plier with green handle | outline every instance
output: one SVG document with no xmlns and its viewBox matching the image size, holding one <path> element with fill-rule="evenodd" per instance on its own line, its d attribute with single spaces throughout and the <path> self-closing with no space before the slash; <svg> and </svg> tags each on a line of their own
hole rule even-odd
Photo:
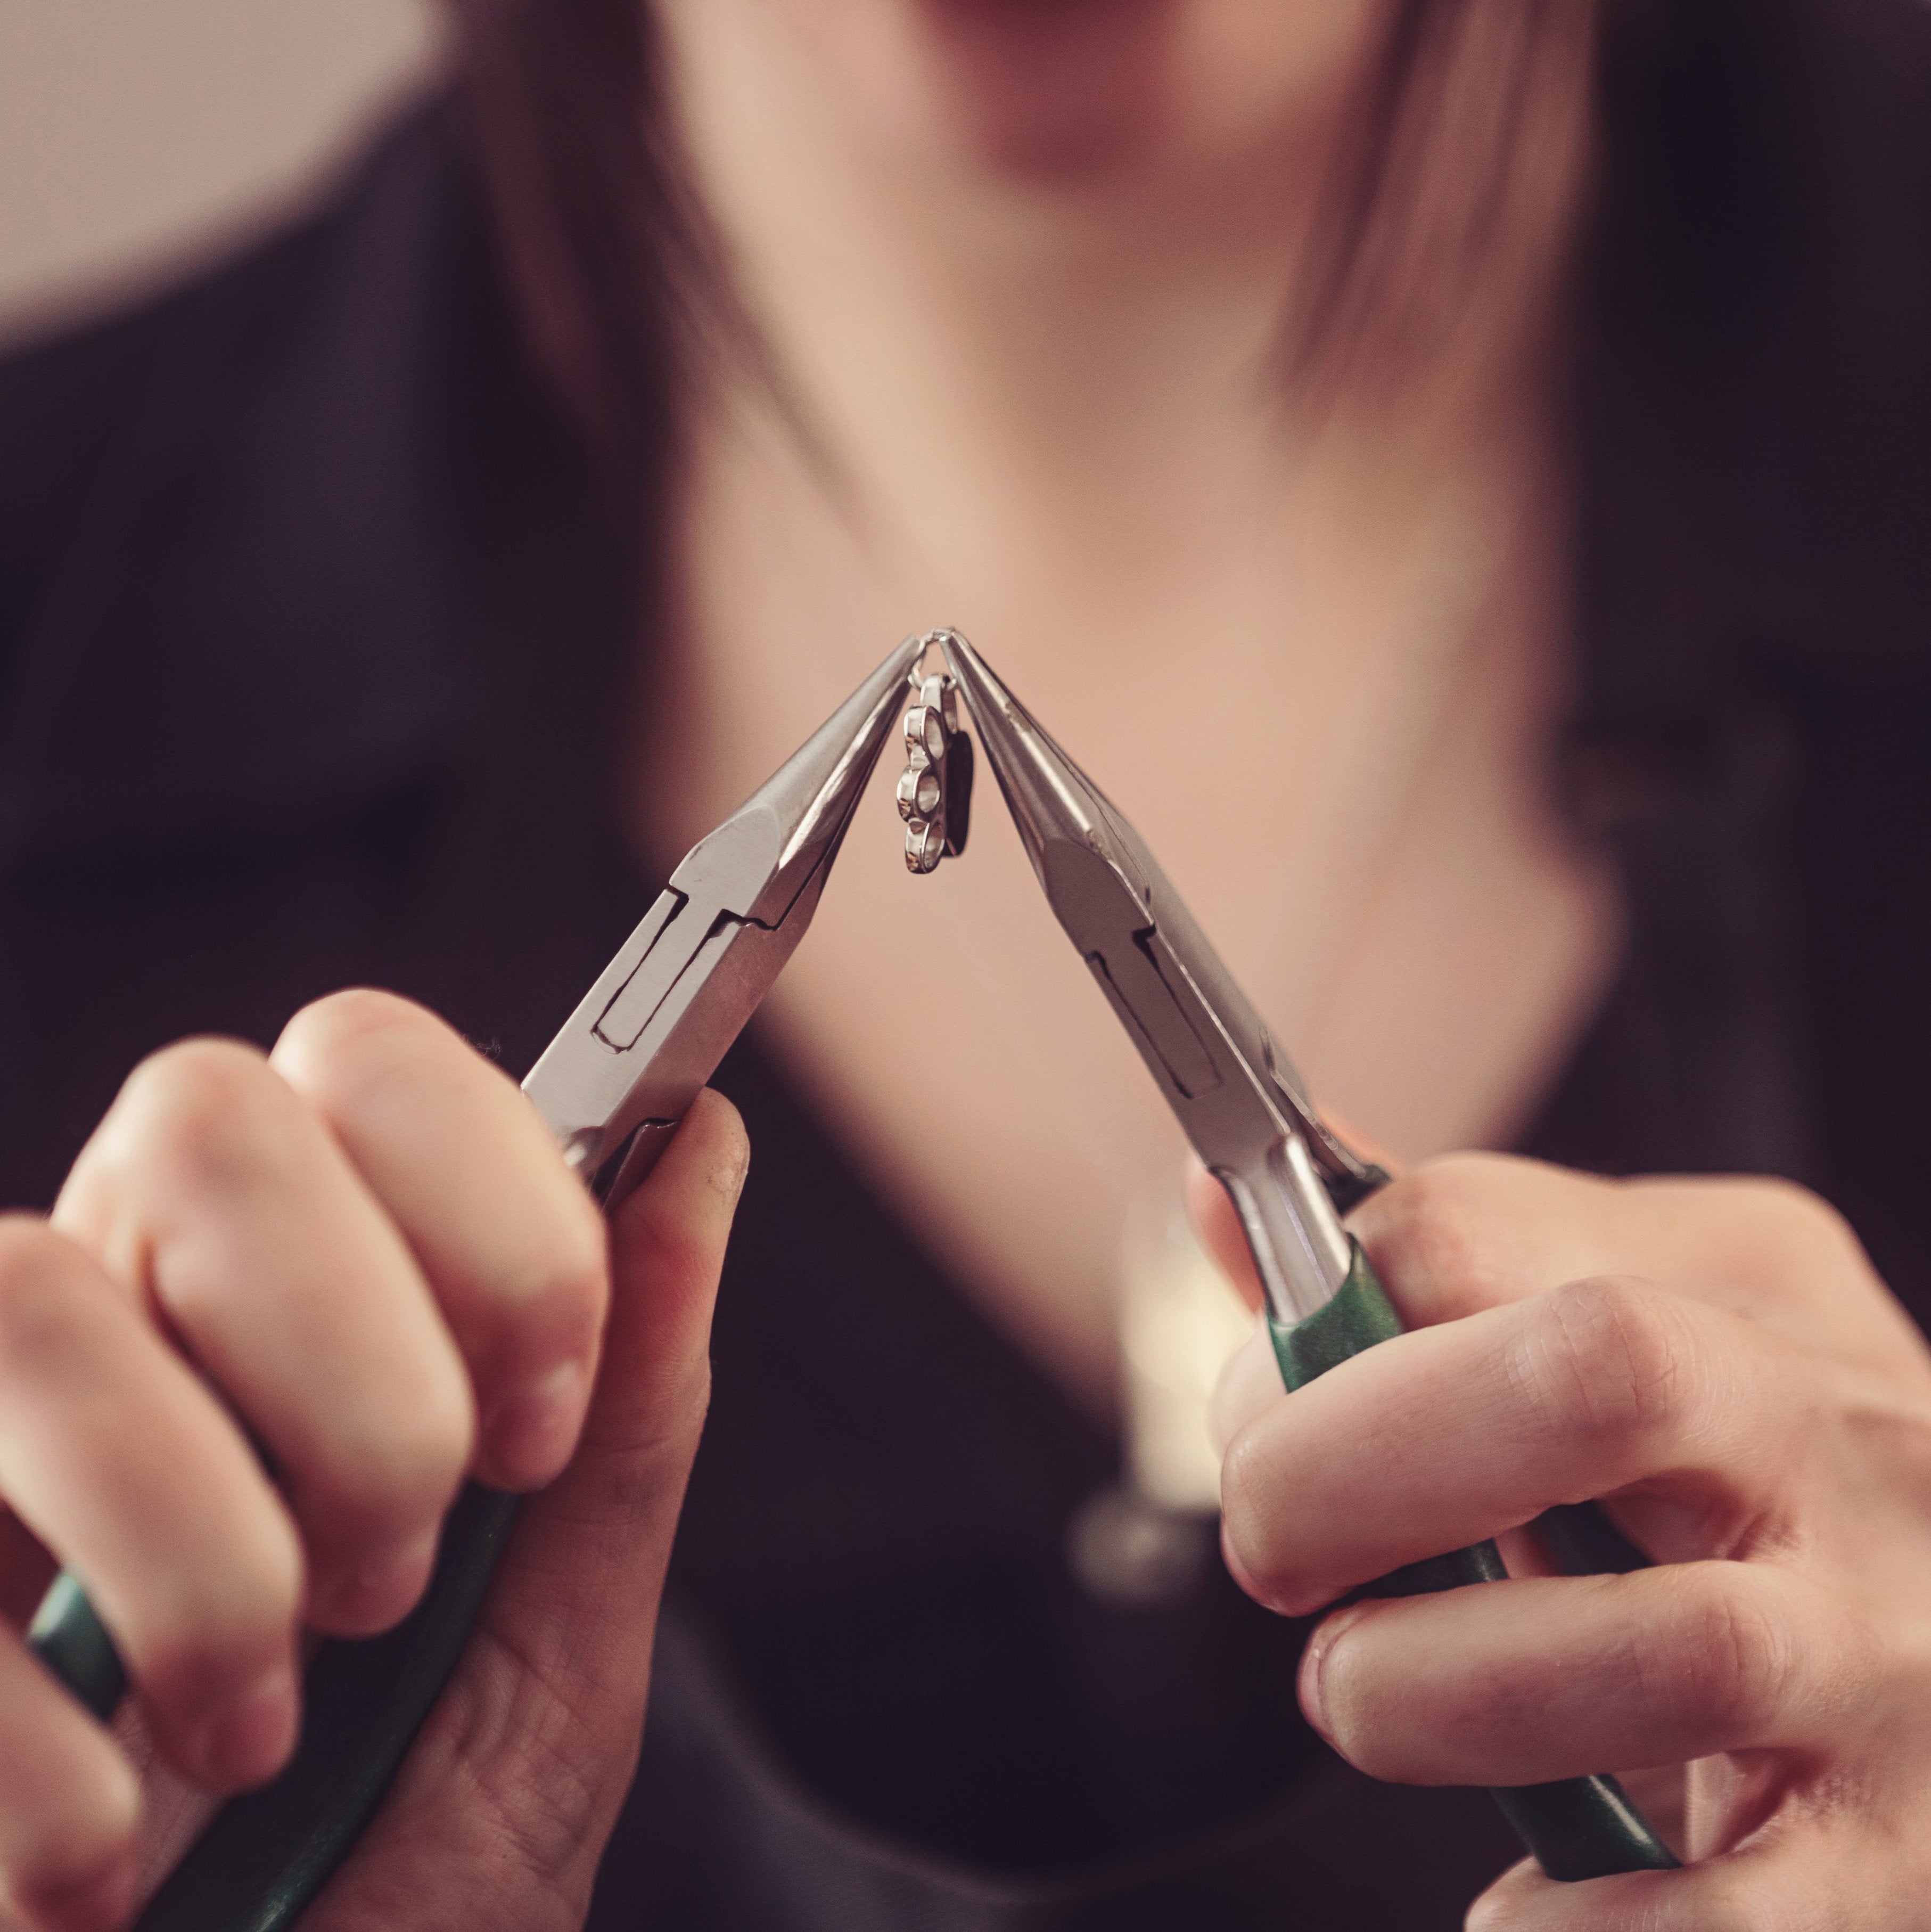
<svg viewBox="0 0 1931 1932">
<path fill-rule="evenodd" d="M 1339 1216 L 1387 1178 L 1333 1135 L 1129 823 L 1025 712 L 955 632 L 908 638 L 755 796 L 688 854 L 656 902 L 524 1082 L 566 1156 L 608 1211 L 643 1179 L 697 1091 L 761 1000 L 806 928 L 865 784 L 931 644 L 937 641 L 970 708 L 1042 886 L 1202 1156 L 1234 1198 L 1267 1293 L 1277 1355 L 1290 1388 L 1399 1330 L 1399 1322 Z M 514 1519 L 516 1499 L 470 1484 L 446 1519 L 436 1573 L 417 1610 L 383 1637 L 323 1645 L 308 1673 L 301 1745 L 274 1782 L 227 1805 L 148 1904 L 136 1932 L 271 1932 L 290 1925 L 355 1840 L 455 1664 Z M 1501 1805 L 1552 1875 L 1570 1879 L 1675 1862 L 1611 1779 L 1597 1777 L 1497 1792 Z M 77 1579 L 64 1574 L 50 1589 L 28 1632 L 31 1646 L 97 1715 L 111 1715 L 127 1688 L 118 1656 Z M 1585 1510 L 1541 1518 L 1537 1526 L 1573 1569 L 1632 1568 L 1645 1560 Z M 1405 1570 L 1387 1587 L 1416 1592 L 1495 1579 L 1504 1573 L 1491 1544 Z M 946 850 L 964 843 L 964 785 L 950 803 Z"/>
<path fill-rule="evenodd" d="M 646 1177 L 686 1111 L 802 939 L 883 746 L 901 720 L 910 676 L 927 650 L 924 639 L 908 638 L 753 797 L 695 847 L 523 1083 L 567 1158 L 608 1213 Z M 355 1841 L 455 1664 L 511 1526 L 517 1499 L 471 1484 L 445 1519 L 436 1569 L 422 1601 L 401 1625 L 378 1639 L 322 1645 L 306 1677 L 303 1737 L 292 1762 L 272 1783 L 228 1804 L 153 1898 L 136 1932 L 268 1932 L 290 1925 Z M 121 1662 L 77 1578 L 64 1572 L 52 1586 L 29 1628 L 29 1645 L 86 1706 L 104 1720 L 127 1689 Z"/>
<path fill-rule="evenodd" d="M 1284 1384 L 1294 1390 L 1348 1358 L 1402 1332 L 1399 1318 L 1342 1215 L 1390 1178 L 1351 1150 L 1321 1120 L 1294 1071 L 1129 821 L 1015 698 L 962 636 L 952 631 L 932 634 L 970 714 L 1033 866 L 1058 921 L 1087 963 L 1200 1157 L 1231 1197 L 1265 1294 L 1267 1317 Z M 1494 1791 L 1498 1804 L 1551 1877 L 1579 1880 L 1678 1863 L 1612 1777 L 1597 1775 Z M 1635 1568 L 1645 1562 L 1591 1505 L 1575 1505 L 1537 1521 L 1558 1561 L 1576 1572 Z M 1507 1573 L 1493 1542 L 1408 1565 L 1377 1587 L 1378 1594 L 1408 1595 L 1501 1580 Z"/>
</svg>

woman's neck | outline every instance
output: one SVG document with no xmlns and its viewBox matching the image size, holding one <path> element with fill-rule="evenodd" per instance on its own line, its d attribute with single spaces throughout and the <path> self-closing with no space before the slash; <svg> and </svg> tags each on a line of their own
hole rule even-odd
<svg viewBox="0 0 1931 1932">
<path fill-rule="evenodd" d="M 1261 407 L 1313 194 L 1363 42 L 1363 8 L 976 4 L 871 0 L 809 8 L 753 0 L 684 0 L 668 16 L 676 92 L 702 196 L 725 239 L 737 288 L 868 539 L 941 563 L 968 532 L 990 548 L 1144 549 L 1152 478 L 1186 472 L 1207 442 L 1258 462 L 1279 436 L 1279 412 Z"/>
</svg>

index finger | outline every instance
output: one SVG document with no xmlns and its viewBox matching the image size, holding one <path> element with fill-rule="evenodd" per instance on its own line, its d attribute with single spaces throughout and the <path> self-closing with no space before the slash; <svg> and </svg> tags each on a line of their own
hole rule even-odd
<svg viewBox="0 0 1931 1932">
<path fill-rule="evenodd" d="M 1729 1311 L 1813 1348 L 1885 1370 L 1927 1360 L 1924 1340 L 1879 1278 L 1844 1218 L 1817 1196 L 1786 1181 L 1753 1176 L 1598 1178 L 1515 1156 L 1459 1154 L 1428 1161 L 1361 1202 L 1349 1220 L 1407 1326 L 1427 1326 L 1532 1297 L 1558 1283 L 1600 1275 L 1639 1276 L 1689 1299 Z"/>
<path fill-rule="evenodd" d="M 475 1384 L 478 1420 L 478 1475 L 495 1486 L 522 1490 L 548 1481 L 569 1457 L 593 1383 L 607 1299 L 608 1254 L 605 1226 L 593 1202 L 563 1161 L 535 1110 L 508 1078 L 434 1014 L 394 994 L 361 989 L 329 995 L 295 1016 L 274 1047 L 271 1064 L 319 1113 L 406 1241 L 428 1282 Z"/>
<path fill-rule="evenodd" d="M 1658 1561 L 1747 1552 L 1742 1539 L 1774 1535 L 1775 1503 L 1807 1438 L 1795 1421 L 1819 1400 L 1816 1365 L 1752 1324 L 1623 1277 L 1591 1280 L 1386 1342 L 1342 1363 L 1250 1421 L 1231 1444 L 1222 1474 L 1225 1532 L 1230 1558 L 1253 1592 L 1277 1610 L 1300 1615 L 1404 1564 L 1517 1528 L 1551 1507 L 1648 1487 L 1636 1535 Z"/>
</svg>

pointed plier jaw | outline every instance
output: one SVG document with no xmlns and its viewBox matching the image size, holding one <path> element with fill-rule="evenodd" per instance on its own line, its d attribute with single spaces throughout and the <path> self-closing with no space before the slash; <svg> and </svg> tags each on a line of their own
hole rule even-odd
<svg viewBox="0 0 1931 1932">
<path fill-rule="evenodd" d="M 686 1110 L 772 985 L 808 926 L 853 814 L 903 706 L 910 676 L 928 647 L 925 638 L 907 638 L 760 789 L 686 854 L 649 913 L 596 981 L 523 1084 L 568 1158 L 609 1210 L 646 1176 Z"/>
<path fill-rule="evenodd" d="M 1272 1312 L 1282 1323 L 1297 1321 L 1327 1304 L 1348 1275 L 1351 1249 L 1340 1215 L 1387 1178 L 1345 1145 L 1315 1112 L 1298 1076 L 1126 816 L 1057 744 L 956 631 L 936 638 L 969 710 L 1032 866 L 1055 915 L 1095 976 L 1203 1161 L 1228 1190 L 1243 1222 Z"/>
<path fill-rule="evenodd" d="M 1315 1114 L 1296 1076 L 1129 822 L 1018 703 L 961 638 L 945 639 L 944 650 L 1052 909 L 1089 964 L 1198 1151 L 1233 1198 L 1268 1300 L 1271 1340 L 1285 1388 L 1297 1390 L 1345 1360 L 1401 1333 L 1402 1324 L 1365 1252 L 1342 1226 L 1341 1213 L 1387 1178 L 1345 1147 Z M 1675 1867 L 1676 1858 L 1611 1776 L 1606 1774 L 1496 1792 L 1502 1810 L 1548 1874 L 1565 1880 Z M 1378 1593 L 1406 1595 L 1500 1580 L 1508 1572 L 1493 1543 L 1485 1542 L 1404 1569 L 1378 1586 Z M 1571 1546 L 1591 1550 L 1579 1568 L 1595 1568 L 1606 1540 L 1639 1564 L 1645 1560 L 1606 1525 L 1582 1532 L 1570 1526 Z M 1630 1568 L 1620 1556 L 1604 1568 Z"/>
</svg>

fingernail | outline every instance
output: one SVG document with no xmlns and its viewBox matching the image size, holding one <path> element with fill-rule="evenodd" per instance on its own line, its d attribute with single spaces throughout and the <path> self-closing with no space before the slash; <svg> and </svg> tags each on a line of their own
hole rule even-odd
<svg viewBox="0 0 1931 1932">
<path fill-rule="evenodd" d="M 438 1532 L 434 1527 L 371 1558 L 340 1580 L 312 1615 L 312 1620 L 334 1635 L 371 1634 L 391 1627 L 412 1607 L 427 1583 L 436 1556 Z"/>
<path fill-rule="evenodd" d="M 33 1892 L 30 1902 L 36 1918 L 64 1932 L 112 1932 L 125 1924 L 132 1914 L 138 1870 L 136 1856 L 131 1852 L 118 1857 L 106 1870 L 76 1885 Z"/>
<path fill-rule="evenodd" d="M 505 1402 L 488 1432 L 492 1454 L 505 1481 L 514 1487 L 535 1487 L 548 1481 L 560 1471 L 572 1451 L 589 1390 L 587 1373 L 582 1362 L 573 1359 L 553 1366 L 535 1384 Z"/>
<path fill-rule="evenodd" d="M 207 1781 L 220 1788 L 247 1787 L 263 1782 L 280 1768 L 293 1744 L 298 1718 L 297 1700 L 292 1673 L 284 1666 L 277 1666 L 259 1678 L 210 1724 L 204 1736 L 201 1759 Z"/>
<path fill-rule="evenodd" d="M 1220 1542 L 1224 1564 L 1237 1585 L 1255 1601 L 1266 1605 L 1266 1594 L 1246 1564 L 1235 1546 L 1229 1526 L 1224 1515 L 1220 1525 Z"/>
<path fill-rule="evenodd" d="M 1326 1704 L 1326 1673 L 1336 1645 L 1366 1612 L 1366 1606 L 1354 1605 L 1341 1610 L 1324 1621 L 1315 1631 L 1304 1654 L 1300 1673 L 1299 1695 L 1303 1712 L 1313 1729 L 1332 1746 L 1335 1742 Z"/>
<path fill-rule="evenodd" d="M 1325 1599 L 1316 1599 L 1314 1604 L 1300 1605 L 1286 1600 L 1280 1593 L 1263 1583 L 1249 1568 L 1237 1549 L 1228 1517 L 1222 1516 L 1219 1538 L 1224 1563 L 1234 1581 L 1247 1594 L 1264 1608 L 1282 1616 L 1301 1616 Z"/>
<path fill-rule="evenodd" d="M 740 1141 L 736 1151 L 728 1165 L 713 1176 L 713 1185 L 722 1198 L 733 1210 L 740 1198 L 747 1180 L 750 1160 L 750 1150 L 748 1142 Z"/>
</svg>

